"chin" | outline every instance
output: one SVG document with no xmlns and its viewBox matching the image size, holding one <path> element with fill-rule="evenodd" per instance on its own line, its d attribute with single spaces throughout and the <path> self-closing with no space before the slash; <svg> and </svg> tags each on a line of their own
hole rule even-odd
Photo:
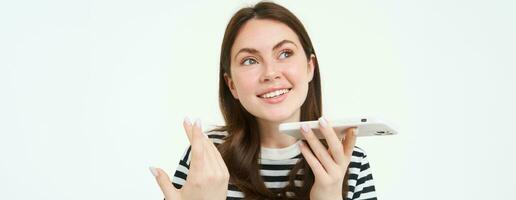
<svg viewBox="0 0 516 200">
<path fill-rule="evenodd" d="M 263 114 L 260 118 L 267 121 L 271 122 L 275 122 L 280 123 L 287 121 L 292 121 L 292 118 L 295 113 L 296 112 L 286 112 L 288 111 L 280 112 L 276 112 L 272 111 L 274 112 L 263 113 Z M 297 120 L 299 120 L 298 118 Z"/>
<path fill-rule="evenodd" d="M 280 123 L 288 121 L 291 122 L 295 121 L 299 121 L 300 113 L 300 107 L 302 106 L 302 102 L 297 102 L 290 99 L 285 99 L 287 100 L 279 104 L 271 105 L 266 105 L 264 106 L 261 102 L 257 102 L 254 106 L 244 106 L 252 115 L 264 121 Z M 292 98 L 295 96 L 289 96 Z"/>
<path fill-rule="evenodd" d="M 266 116 L 265 119 L 266 121 L 280 123 L 287 121 L 290 118 L 283 116 Z"/>
</svg>

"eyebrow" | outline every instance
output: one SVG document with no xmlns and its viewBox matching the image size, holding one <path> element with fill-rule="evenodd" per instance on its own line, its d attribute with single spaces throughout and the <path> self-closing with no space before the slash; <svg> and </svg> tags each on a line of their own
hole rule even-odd
<svg viewBox="0 0 516 200">
<path fill-rule="evenodd" d="M 235 61 L 239 53 L 246 52 L 251 54 L 255 54 L 259 52 L 259 51 L 253 48 L 241 48 L 236 54 L 234 58 Z M 272 49 L 275 50 L 282 46 L 283 45 L 287 43 L 290 43 L 297 47 L 297 46 L 294 42 L 285 39 L 276 44 Z"/>
</svg>

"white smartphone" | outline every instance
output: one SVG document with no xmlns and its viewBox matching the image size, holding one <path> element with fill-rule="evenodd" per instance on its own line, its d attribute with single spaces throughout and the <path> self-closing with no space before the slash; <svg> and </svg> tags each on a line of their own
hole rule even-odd
<svg viewBox="0 0 516 200">
<path fill-rule="evenodd" d="M 392 125 L 382 120 L 376 118 L 366 117 L 360 117 L 358 118 L 350 118 L 332 121 L 331 122 L 332 126 L 337 134 L 338 138 L 340 139 L 343 137 L 345 129 L 352 127 L 357 127 L 357 136 L 382 136 L 398 134 Z M 300 131 L 302 124 L 307 124 L 312 130 L 316 136 L 320 139 L 325 139 L 324 135 L 319 131 L 319 121 L 304 121 L 302 122 L 298 122 L 284 123 L 280 124 L 279 128 L 280 132 L 289 135 L 298 139 L 304 139 Z"/>
</svg>

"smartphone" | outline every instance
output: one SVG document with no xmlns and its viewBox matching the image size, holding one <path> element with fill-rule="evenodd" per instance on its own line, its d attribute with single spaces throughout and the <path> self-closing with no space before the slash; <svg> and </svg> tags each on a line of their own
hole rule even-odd
<svg viewBox="0 0 516 200">
<path fill-rule="evenodd" d="M 338 138 L 340 139 L 343 137 L 345 129 L 353 127 L 357 127 L 357 136 L 384 136 L 397 134 L 397 132 L 392 125 L 382 120 L 376 118 L 366 117 L 360 117 L 356 118 L 350 118 L 332 121 L 331 122 L 332 126 L 337 134 Z M 300 130 L 302 124 L 307 124 L 313 131 L 317 138 L 321 139 L 325 139 L 324 135 L 319 131 L 319 121 L 303 121 L 301 122 L 294 122 L 284 123 L 280 124 L 279 129 L 281 133 L 289 135 L 298 139 L 304 139 Z"/>
</svg>

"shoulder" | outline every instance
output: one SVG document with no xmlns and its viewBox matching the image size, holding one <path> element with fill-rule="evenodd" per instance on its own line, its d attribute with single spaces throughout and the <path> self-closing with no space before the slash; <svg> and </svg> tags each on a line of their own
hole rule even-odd
<svg viewBox="0 0 516 200">
<path fill-rule="evenodd" d="M 366 169 L 364 168 L 369 168 L 369 164 L 367 158 L 367 154 L 365 150 L 359 147 L 355 146 L 353 150 L 352 156 L 350 162 L 350 166 L 349 164 L 350 171 L 362 171 Z"/>
<path fill-rule="evenodd" d="M 367 156 L 366 151 L 363 149 L 359 147 L 355 146 L 353 150 L 352 157 L 362 158 L 366 158 Z"/>
<path fill-rule="evenodd" d="M 211 130 L 206 132 L 205 133 L 212 142 L 217 145 L 223 143 L 228 135 L 229 134 L 225 131 L 219 131 Z"/>
<path fill-rule="evenodd" d="M 223 131 L 216 131 L 210 130 L 212 131 L 204 131 L 203 133 L 207 135 L 208 137 L 216 146 L 224 142 L 225 139 L 228 134 L 227 132 Z M 191 146 L 192 145 L 188 145 L 185 150 L 182 157 L 181 161 L 184 162 L 185 166 L 188 166 L 190 162 Z"/>
<path fill-rule="evenodd" d="M 349 190 L 347 195 L 347 199 L 377 199 L 375 189 L 372 172 L 368 161 L 366 152 L 361 148 L 355 146 L 351 160 L 348 170 L 348 182 Z"/>
</svg>

